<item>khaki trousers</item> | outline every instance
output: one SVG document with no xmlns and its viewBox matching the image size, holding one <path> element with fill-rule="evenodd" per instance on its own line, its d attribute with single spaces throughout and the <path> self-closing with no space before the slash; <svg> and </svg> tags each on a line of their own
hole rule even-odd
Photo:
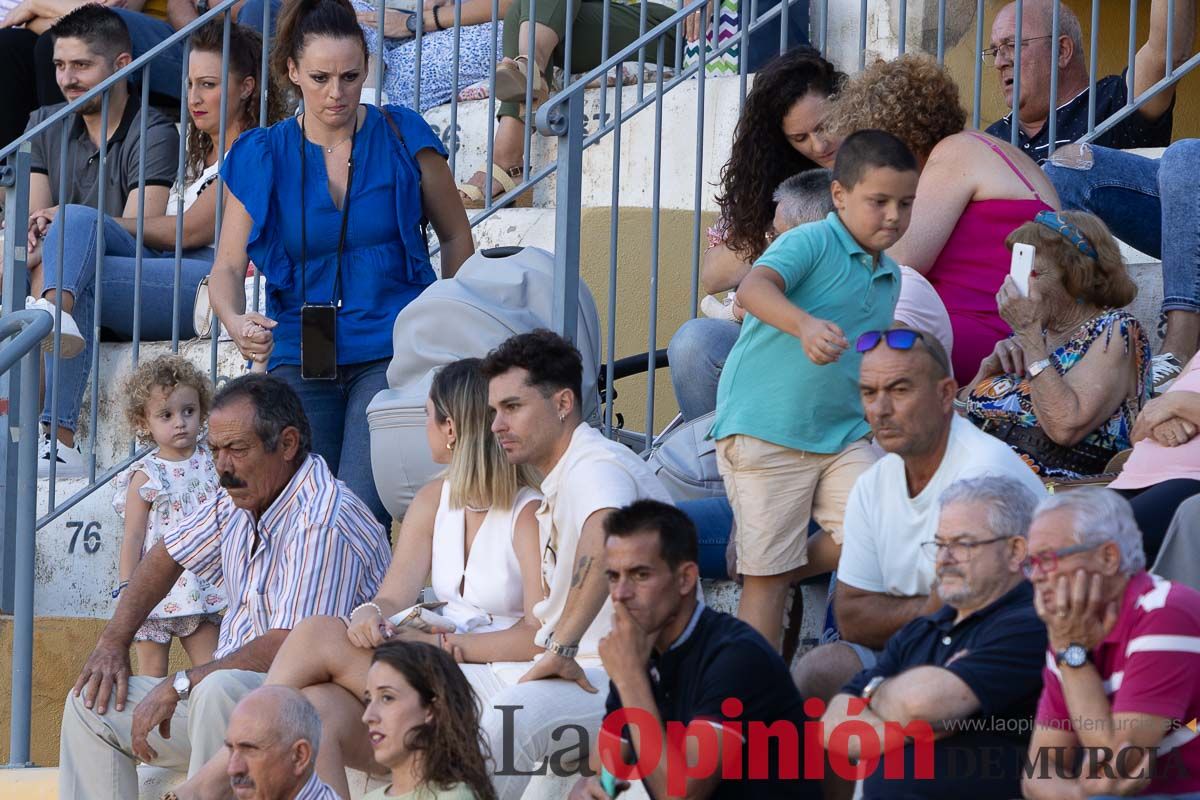
<svg viewBox="0 0 1200 800">
<path fill-rule="evenodd" d="M 139 796 L 137 761 L 131 752 L 131 726 L 135 707 L 162 679 L 143 676 L 130 677 L 126 703 L 123 711 L 117 711 L 111 705 L 106 714 L 100 715 L 85 707 L 83 698 L 70 693 L 66 701 L 60 739 L 59 797 L 74 800 L 133 800 Z M 227 721 L 238 700 L 265 682 L 266 674 L 236 669 L 213 672 L 195 686 L 188 700 L 179 703 L 171 720 L 170 739 L 164 739 L 155 728 L 149 736 L 150 746 L 159 754 L 153 765 L 192 774 L 222 748 Z"/>
</svg>

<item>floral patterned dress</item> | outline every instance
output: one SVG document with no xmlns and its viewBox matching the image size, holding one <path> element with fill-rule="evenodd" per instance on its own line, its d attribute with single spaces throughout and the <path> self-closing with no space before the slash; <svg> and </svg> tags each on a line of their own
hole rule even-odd
<svg viewBox="0 0 1200 800">
<path fill-rule="evenodd" d="M 1134 394 L 1124 399 L 1111 416 L 1082 440 L 1081 444 L 1095 446 L 1114 453 L 1131 448 L 1130 435 L 1137 415 L 1149 398 L 1151 350 L 1147 337 L 1136 319 L 1124 310 L 1108 310 L 1080 326 L 1070 340 L 1050 354 L 1051 365 L 1063 376 L 1083 358 L 1090 348 L 1099 341 L 1105 350 L 1113 344 L 1114 335 L 1119 336 L 1126 353 L 1133 356 L 1137 378 Z M 970 391 L 966 411 L 968 419 L 982 428 L 989 422 L 1012 423 L 1020 427 L 1037 428 L 1039 423 L 1032 401 L 1029 379 L 1010 374 L 1000 374 L 982 380 Z M 1043 478 L 1073 479 L 1083 477 L 1080 473 L 1042 463 L 1033 455 L 1012 444 L 1011 447 Z"/>
<path fill-rule="evenodd" d="M 133 464 L 116 479 L 113 505 L 118 515 L 124 518 L 127 492 L 133 475 L 141 471 L 147 478 L 138 495 L 151 505 L 143 547 L 143 555 L 188 515 L 214 498 L 219 490 L 218 476 L 210 452 L 199 444 L 192 456 L 183 461 L 169 461 L 158 457 L 156 450 Z M 152 624 L 157 620 L 197 617 L 196 625 L 227 607 L 226 593 L 188 571 L 184 571 L 167 595 L 154 609 L 135 639 L 162 641 L 163 626 Z M 175 633 L 181 637 L 189 634 Z"/>
</svg>

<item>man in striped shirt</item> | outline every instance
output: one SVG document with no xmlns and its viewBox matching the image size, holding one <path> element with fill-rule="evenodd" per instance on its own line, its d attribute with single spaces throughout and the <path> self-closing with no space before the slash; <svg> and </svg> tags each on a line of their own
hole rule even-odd
<svg viewBox="0 0 1200 800">
<path fill-rule="evenodd" d="M 1155 793 L 1172 795 L 1200 790 L 1200 740 L 1195 729 L 1200 710 L 1200 592 L 1146 573 L 1141 537 L 1128 503 L 1112 490 L 1092 488 L 1054 495 L 1041 502 L 1029 533 L 1031 555 L 1023 565 L 1034 586 L 1035 609 L 1048 628 L 1049 652 L 1023 788 L 1026 799 Z"/>
<path fill-rule="evenodd" d="M 224 490 L 146 553 L 67 700 L 60 743 L 60 796 L 80 800 L 137 797 L 136 759 L 168 768 L 194 771 L 224 746 L 222 738 L 230 713 L 241 697 L 262 684 L 276 652 L 291 628 L 306 616 L 348 614 L 354 606 L 373 597 L 390 559 L 386 535 L 367 507 L 334 477 L 323 460 L 310 452 L 311 430 L 298 395 L 279 378 L 253 373 L 229 382 L 214 398 L 207 437 Z M 130 675 L 128 652 L 135 631 L 185 568 L 226 589 L 229 603 L 214 660 L 162 680 Z"/>
</svg>

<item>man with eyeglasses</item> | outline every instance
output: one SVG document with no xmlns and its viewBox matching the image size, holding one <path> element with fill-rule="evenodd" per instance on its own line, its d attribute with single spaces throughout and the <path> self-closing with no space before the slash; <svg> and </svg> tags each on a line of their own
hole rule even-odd
<svg viewBox="0 0 1200 800">
<path fill-rule="evenodd" d="M 984 476 L 956 482 L 942 493 L 937 534 L 924 544 L 937 576 L 936 592 L 944 606 L 933 613 L 914 619 L 891 638 L 875 667 L 860 672 L 833 698 L 822 720 L 825 745 L 831 755 L 860 758 L 863 737 L 839 735 L 837 726 L 851 721 L 871 725 L 885 751 L 902 743 L 886 731 L 927 722 L 937 740 L 933 742 L 932 776 L 918 775 L 913 756 L 931 745 L 904 741 L 903 752 L 886 755 L 864 779 L 864 798 L 1010 798 L 1019 795 L 1021 771 L 1041 684 L 1046 634 L 1032 607 L 1032 590 L 1020 570 L 1027 555 L 1026 535 L 1038 497 L 1021 482 L 1010 477 Z M 884 762 L 903 763 L 899 776 L 894 763 L 885 773 Z"/>
<path fill-rule="evenodd" d="M 1064 2 L 1059 5 L 1059 36 L 1056 42 L 1052 34 L 1054 0 L 1024 0 L 1021 31 L 1016 30 L 1016 2 L 1008 3 L 997 15 L 992 26 L 990 47 L 981 54 L 986 65 L 995 66 L 1007 106 L 1014 107 L 1016 43 L 1019 37 L 1021 44 L 1020 96 L 1016 104 L 1019 123 L 1018 145 L 1040 164 L 1051 155 L 1048 119 L 1052 110 L 1057 115 L 1054 148 L 1078 140 L 1088 132 L 1089 108 L 1089 77 L 1079 19 Z M 1175 90 L 1173 85 L 1158 93 L 1096 140 L 1096 144 L 1114 148 L 1162 147 L 1170 144 Z M 1149 34 L 1132 64 L 1133 96 L 1138 97 L 1166 76 L 1168 0 L 1151 1 Z M 1095 84 L 1095 122 L 1096 126 L 1125 107 L 1129 98 L 1127 72 L 1103 77 Z M 1195 30 L 1195 0 L 1177 0 L 1174 4 L 1172 59 L 1176 67 L 1189 57 Z M 987 128 L 987 132 L 1009 142 L 1012 135 L 1012 112 Z M 1050 97 L 1051 74 L 1057 61 L 1058 75 L 1057 98 Z"/>
<path fill-rule="evenodd" d="M 1039 504 L 1029 534 L 1029 556 L 1022 568 L 1033 584 L 1035 607 L 1048 632 L 1049 648 L 1029 759 L 1046 763 L 1023 782 L 1024 797 L 1035 799 L 1111 794 L 1178 794 L 1200 791 L 1200 737 L 1196 731 L 1200 700 L 1200 592 L 1146 572 L 1141 537 L 1129 504 L 1111 489 L 1087 488 L 1056 495 Z M 1072 770 L 1082 752 L 1088 755 L 1081 774 Z"/>
<path fill-rule="evenodd" d="M 920 552 L 921 544 L 933 538 L 938 526 L 939 501 L 944 490 L 959 480 L 986 475 L 1008 476 L 1038 496 L 1045 494 L 1041 482 L 1024 461 L 1005 445 L 952 412 L 956 386 L 945 350 L 934 336 L 897 324 L 887 331 L 863 333 L 855 345 L 863 354 L 859 380 L 860 397 L 877 446 L 888 453 L 858 478 L 849 496 L 844 519 L 844 540 L 836 572 L 834 610 L 839 640 L 823 644 L 803 655 L 793 674 L 802 695 L 827 701 L 858 671 L 872 667 L 889 638 L 914 618 L 937 610 L 942 602 L 932 589 L 935 563 Z"/>
</svg>

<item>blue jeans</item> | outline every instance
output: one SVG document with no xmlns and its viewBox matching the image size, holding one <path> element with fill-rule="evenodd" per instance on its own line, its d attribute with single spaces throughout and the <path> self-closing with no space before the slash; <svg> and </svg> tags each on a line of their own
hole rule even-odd
<svg viewBox="0 0 1200 800">
<path fill-rule="evenodd" d="M 1053 183 L 1065 208 L 1085 210 L 1103 219 L 1115 236 L 1141 251 L 1162 260 L 1164 298 L 1161 310 L 1200 313 L 1200 193 L 1196 192 L 1196 175 L 1200 173 L 1200 139 L 1187 139 L 1173 143 L 1158 160 L 1104 147 L 1090 146 L 1094 164 L 1090 168 L 1076 169 L 1049 160 L 1043 167 Z"/>
<path fill-rule="evenodd" d="M 700 574 L 702 578 L 725 580 L 729 578 L 726 559 L 726 551 L 734 521 L 732 509 L 726 497 L 714 497 L 702 499 L 681 501 L 677 505 L 691 519 L 697 530 Z"/>
<path fill-rule="evenodd" d="M 384 527 L 386 531 L 390 530 L 391 518 L 379 498 L 372 471 L 370 438 L 366 409 L 377 393 L 388 388 L 386 374 L 389 358 L 364 363 L 338 366 L 337 380 L 305 380 L 301 378 L 299 365 L 280 365 L 272 369 L 271 373 L 287 382 L 299 396 L 311 427 L 313 452 L 324 458 L 330 470 L 364 502 Z"/>
<path fill-rule="evenodd" d="M 167 21 L 142 13 L 119 8 L 112 8 L 122 18 L 129 30 L 133 50 L 132 55 L 136 59 L 171 36 L 175 31 Z M 177 43 L 166 49 L 155 58 L 150 70 L 150 90 L 157 94 L 176 98 L 180 97 L 184 47 L 182 43 Z M 261 33 L 264 0 L 246 0 L 237 18 L 240 23 Z M 271 7 L 271 27 L 274 34 L 275 23 L 282 0 L 269 0 Z M 135 79 L 135 84 L 141 81 Z"/>
<path fill-rule="evenodd" d="M 721 370 L 741 330 L 741 325 L 730 321 L 702 317 L 686 321 L 672 336 L 668 345 L 668 355 L 672 382 L 677 402 L 684 419 L 690 421 L 715 410 L 717 391 Z"/>
<path fill-rule="evenodd" d="M 97 214 L 94 208 L 77 204 L 62 208 L 43 241 L 44 291 L 55 289 L 68 292 L 75 298 L 71 313 L 85 341 L 85 347 L 76 358 L 62 360 L 58 367 L 57 424 L 72 431 L 76 429 L 82 399 L 92 362 L 96 279 Z M 104 254 L 102 262 L 100 325 L 119 340 L 132 340 L 136 254 L 136 239 L 111 217 L 104 216 Z M 171 340 L 174 287 L 174 254 L 143 247 L 140 338 L 145 341 Z M 182 261 L 180 284 L 180 339 L 195 337 L 191 314 L 198 282 L 210 273 L 213 256 L 211 248 L 190 251 Z M 46 357 L 46 392 L 41 420 L 45 425 L 51 422 L 51 397 L 56 368 L 49 353 Z M 62 240 L 63 258 L 60 266 L 57 251 Z"/>
</svg>

